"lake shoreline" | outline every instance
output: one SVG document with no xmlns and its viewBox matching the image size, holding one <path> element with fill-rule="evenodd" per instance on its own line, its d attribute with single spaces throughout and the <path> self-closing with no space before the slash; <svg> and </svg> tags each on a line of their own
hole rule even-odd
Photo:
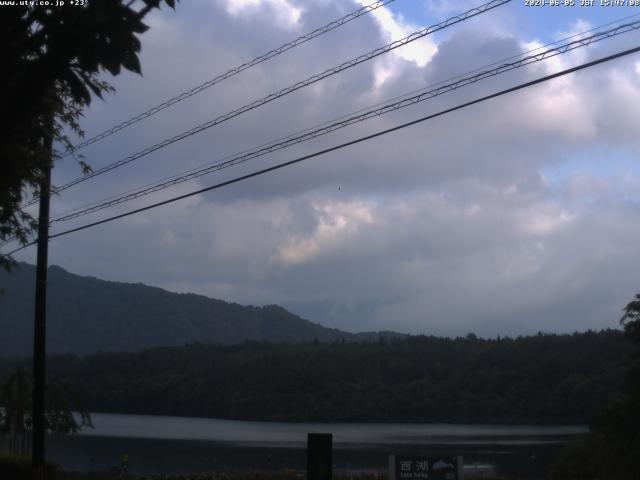
<svg viewBox="0 0 640 480">
<path fill-rule="evenodd" d="M 337 424 L 266 422 L 254 422 L 185 417 L 146 416 L 95 413 L 94 418 L 95 430 L 88 429 L 75 436 L 50 436 L 48 443 L 48 456 L 68 470 L 102 472 L 118 467 L 121 455 L 126 452 L 130 459 L 130 472 L 142 475 L 172 474 L 185 475 L 200 472 L 232 472 L 255 471 L 274 473 L 285 470 L 304 471 L 306 467 L 306 441 L 308 433 L 333 433 L 335 472 L 383 473 L 387 470 L 389 454 L 463 455 L 465 465 L 476 465 L 505 477 L 542 478 L 565 444 L 573 438 L 587 431 L 586 427 L 566 426 L 504 426 L 429 424 L 365 424 L 359 423 Z"/>
</svg>

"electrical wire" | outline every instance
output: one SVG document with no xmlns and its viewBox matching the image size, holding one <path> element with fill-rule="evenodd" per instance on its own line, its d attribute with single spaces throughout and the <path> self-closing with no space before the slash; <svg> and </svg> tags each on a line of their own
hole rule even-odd
<svg viewBox="0 0 640 480">
<path fill-rule="evenodd" d="M 207 174 L 226 167 L 220 164 L 228 160 L 237 160 L 237 164 L 244 161 L 240 157 L 249 154 L 253 154 L 264 147 L 292 139 L 301 134 L 310 132 L 320 127 L 325 127 L 331 124 L 382 105 L 387 105 L 395 100 L 404 99 L 412 95 L 423 92 L 428 88 L 432 88 L 486 69 L 496 65 L 504 64 L 511 60 L 516 59 L 551 46 L 558 45 L 569 40 L 601 29 L 640 16 L 640 14 L 633 14 L 609 22 L 524 52 L 449 78 L 373 105 L 369 107 L 338 117 L 330 121 L 315 125 L 311 127 L 243 151 L 235 154 L 224 157 L 216 164 L 205 164 L 194 168 L 119 194 L 110 196 L 105 199 L 63 213 L 52 219 L 51 223 L 71 219 L 65 217 L 91 209 L 91 213 L 134 199 Z M 17 239 L 16 234 L 0 243 L 0 248 Z M 626 26 L 621 25 L 615 29 L 611 29 L 609 33 Z M 280 148 L 286 148 L 286 144 Z M 254 158 L 261 155 L 256 154 Z"/>
<path fill-rule="evenodd" d="M 309 140 L 358 123 L 428 100 L 435 97 L 503 73 L 554 57 L 579 48 L 626 33 L 640 29 L 640 19 L 638 21 L 618 26 L 529 56 L 525 56 L 517 61 L 501 63 L 498 67 L 465 77 L 458 76 L 456 81 L 446 84 L 439 82 L 439 87 L 419 93 L 396 102 L 388 103 L 381 107 L 365 111 L 331 124 L 326 124 L 319 128 L 307 131 L 301 135 L 288 137 L 249 152 L 234 156 L 224 161 L 186 172 L 163 181 L 104 200 L 85 207 L 61 214 L 51 220 L 50 224 L 67 221 L 163 190 L 170 187 L 256 158 Z"/>
<path fill-rule="evenodd" d="M 417 119 L 412 121 L 359 138 L 319 151 L 257 171 L 244 175 L 204 188 L 117 215 L 60 232 L 49 236 L 49 240 L 107 223 L 184 199 L 233 184 L 274 171 L 335 151 L 421 123 L 471 106 L 563 76 L 620 58 L 640 51 L 640 46 L 638 46 L 567 69 L 527 82 L 494 93 Z M 30 243 L 22 246 L 5 255 L 9 256 L 39 242 L 35 240 Z"/>
<path fill-rule="evenodd" d="M 484 4 L 452 17 L 444 21 L 415 32 L 401 39 L 388 44 L 310 77 L 241 107 L 165 140 L 122 159 L 69 182 L 60 187 L 56 188 L 55 193 L 59 193 L 73 186 L 125 165 L 186 138 L 261 106 L 348 69 L 431 34 L 486 12 L 504 4 L 511 2 L 513 0 L 492 0 Z M 24 208 L 38 202 L 38 196 L 21 207 Z"/>
<path fill-rule="evenodd" d="M 347 23 L 373 11 L 396 0 L 380 0 L 365 6 L 293 40 L 278 47 L 247 62 L 233 68 L 201 84 L 175 96 L 166 101 L 120 123 L 101 133 L 94 136 L 63 152 L 61 156 L 64 157 L 85 147 L 102 140 L 130 126 L 154 115 L 167 108 L 207 89 L 212 86 L 283 53 L 331 31 Z"/>
<path fill-rule="evenodd" d="M 640 14 L 633 14 L 563 38 L 529 50 L 497 61 L 492 63 L 449 78 L 386 100 L 324 122 L 312 126 L 307 128 L 245 150 L 228 155 L 219 160 L 218 164 L 227 160 L 244 155 L 267 146 L 290 139 L 318 128 L 323 127 L 379 106 L 386 105 L 396 100 L 406 98 L 426 90 L 489 68 L 532 53 L 554 45 L 558 45 L 569 40 L 639 16 Z M 208 163 L 187 170 L 121 193 L 112 195 L 101 200 L 65 212 L 54 219 L 88 208 L 153 187 L 157 186 L 191 173 L 216 165 Z M 0 247 L 10 242 L 13 238 L 0 244 Z"/>
</svg>

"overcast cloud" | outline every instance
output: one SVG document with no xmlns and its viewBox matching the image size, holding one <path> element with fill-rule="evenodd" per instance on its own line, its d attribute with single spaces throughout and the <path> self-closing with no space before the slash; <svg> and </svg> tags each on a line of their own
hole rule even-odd
<svg viewBox="0 0 640 480">
<path fill-rule="evenodd" d="M 616 326 L 623 307 L 640 288 L 638 249 L 640 242 L 640 134 L 640 58 L 636 55 L 473 107 L 249 181 L 53 241 L 49 260 L 75 273 L 118 281 L 141 282 L 181 292 L 194 292 L 245 304 L 280 304 L 313 321 L 351 331 L 386 329 L 414 333 L 455 335 L 473 332 L 488 336 L 546 331 L 563 332 Z M 71 190 L 53 201 L 56 214 L 220 158 L 539 46 L 549 39 L 521 34 L 515 12 L 509 5 L 288 96 Z M 89 136 L 358 7 L 357 3 L 335 0 L 203 0 L 184 3 L 150 18 L 151 29 L 143 38 L 143 78 L 128 73 L 112 80 L 118 92 L 105 102 L 95 101 L 83 124 Z M 233 78 L 85 151 L 88 162 L 96 168 L 423 27 L 397 10 L 383 9 Z M 403 110 L 200 179 L 105 212 L 105 216 L 191 190 L 423 116 L 494 91 L 634 45 L 638 37 L 634 34 L 586 48 L 474 85 Z M 460 2 L 453 12 L 449 2 L 434 2 L 424 9 L 433 24 L 476 3 Z M 67 159 L 55 168 L 55 183 L 61 184 L 80 174 L 73 160 Z M 552 37 L 557 39 L 592 27 L 577 15 Z M 98 215 L 55 227 L 56 231 L 102 217 Z M 33 262 L 36 253 L 29 250 L 17 258 Z"/>
</svg>

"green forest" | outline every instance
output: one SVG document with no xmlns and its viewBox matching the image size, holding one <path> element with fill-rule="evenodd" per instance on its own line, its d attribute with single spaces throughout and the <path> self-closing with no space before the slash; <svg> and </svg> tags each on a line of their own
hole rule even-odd
<svg viewBox="0 0 640 480">
<path fill-rule="evenodd" d="M 540 334 L 530 337 L 483 339 L 471 335 L 454 339 L 428 336 L 419 336 L 373 343 L 338 343 L 273 344 L 249 342 L 231 346 L 195 344 L 124 353 L 100 353 L 87 356 L 57 355 L 48 359 L 48 376 L 61 380 L 80 393 L 86 409 L 96 412 L 197 416 L 238 419 L 292 421 L 433 422 L 542 424 L 547 423 L 586 424 L 598 410 L 623 389 L 632 349 L 619 330 L 606 330 L 568 335 Z M 3 359 L 0 363 L 0 381 L 20 365 L 29 366 L 30 360 Z"/>
</svg>

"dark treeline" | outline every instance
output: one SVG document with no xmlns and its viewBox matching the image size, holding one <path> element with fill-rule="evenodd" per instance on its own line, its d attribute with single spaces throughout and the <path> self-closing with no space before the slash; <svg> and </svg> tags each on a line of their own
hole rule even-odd
<svg viewBox="0 0 640 480">
<path fill-rule="evenodd" d="M 330 421 L 516 423 L 585 423 L 614 395 L 622 389 L 631 349 L 619 331 L 608 330 L 568 335 L 548 335 L 495 339 L 479 339 L 472 335 L 455 339 L 419 336 L 370 344 L 272 344 L 248 343 L 232 346 L 187 345 L 183 347 L 157 348 L 134 353 L 104 353 L 81 357 L 69 355 L 52 356 L 49 361 L 49 375 L 65 382 L 82 395 L 86 408 L 92 411 L 212 417 L 238 419 L 295 421 Z M 28 360 L 5 360 L 0 363 L 0 376 L 6 376 L 20 363 L 28 365 Z"/>
</svg>

